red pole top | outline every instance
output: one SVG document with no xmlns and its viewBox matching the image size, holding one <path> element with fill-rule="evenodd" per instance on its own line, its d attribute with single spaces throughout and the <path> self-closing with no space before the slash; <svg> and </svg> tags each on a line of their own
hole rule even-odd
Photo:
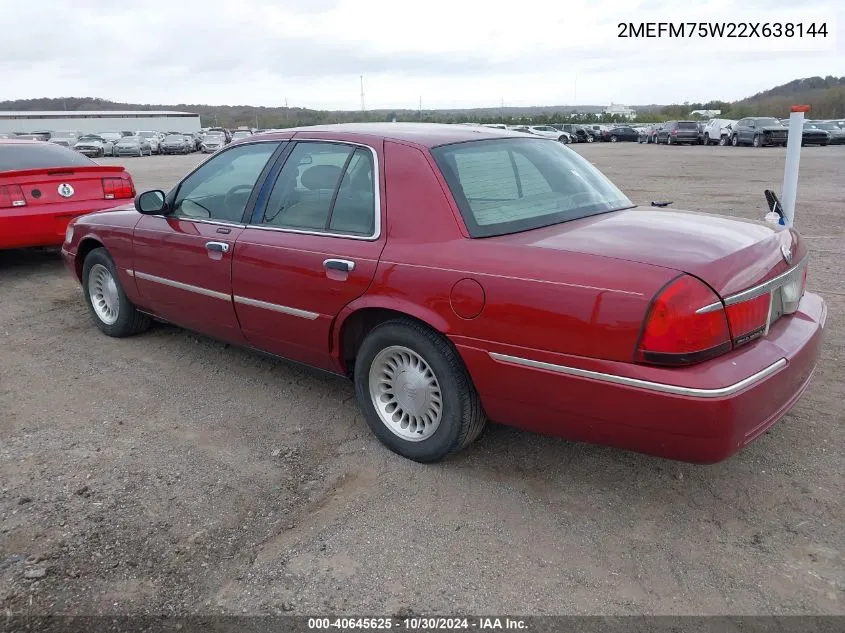
<svg viewBox="0 0 845 633">
<path fill-rule="evenodd" d="M 809 105 L 793 105 L 791 108 L 791 112 L 807 112 L 811 109 Z"/>
</svg>

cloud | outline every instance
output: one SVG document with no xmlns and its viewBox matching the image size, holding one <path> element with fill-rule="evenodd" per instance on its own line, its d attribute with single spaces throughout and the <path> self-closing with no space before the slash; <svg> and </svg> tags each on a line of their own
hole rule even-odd
<svg viewBox="0 0 845 633">
<path fill-rule="evenodd" d="M 4 13 L 4 36 L 0 42 L 0 65 L 6 98 L 49 96 L 93 96 L 141 103 L 247 103 L 276 106 L 289 96 L 293 105 L 333 108 L 358 108 L 359 75 L 364 74 L 369 107 L 415 107 L 422 94 L 428 107 L 485 106 L 505 100 L 513 104 L 606 103 L 646 103 L 736 98 L 803 76 L 841 73 L 842 51 L 809 50 L 799 54 L 776 50 L 767 41 L 741 43 L 745 50 L 724 49 L 725 44 L 706 40 L 622 40 L 617 37 L 617 22 L 654 19 L 681 23 L 699 14 L 730 21 L 753 5 L 759 14 L 834 15 L 835 3 L 811 0 L 797 9 L 783 0 L 715 0 L 695 3 L 678 0 L 646 0 L 640 3 L 617 0 L 521 0 L 519 4 L 444 0 L 173 0 L 135 0 L 131 5 L 110 0 L 34 1 L 13 3 Z"/>
</svg>

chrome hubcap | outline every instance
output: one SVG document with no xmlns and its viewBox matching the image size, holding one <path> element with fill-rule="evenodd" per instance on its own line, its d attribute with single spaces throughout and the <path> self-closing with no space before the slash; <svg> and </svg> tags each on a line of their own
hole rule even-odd
<svg viewBox="0 0 845 633">
<path fill-rule="evenodd" d="M 96 263 L 89 272 L 89 295 L 92 306 L 98 318 L 106 325 L 112 325 L 117 321 L 119 313 L 119 296 L 116 283 L 110 271 L 104 266 Z"/>
<path fill-rule="evenodd" d="M 422 357 L 411 349 L 401 346 L 391 346 L 380 351 L 373 360 L 369 374 L 369 389 L 373 405 L 381 420 L 392 432 L 403 439 L 411 441 L 422 441 L 432 436 L 439 426 L 442 418 L 442 396 L 438 380 L 432 369 Z"/>
</svg>

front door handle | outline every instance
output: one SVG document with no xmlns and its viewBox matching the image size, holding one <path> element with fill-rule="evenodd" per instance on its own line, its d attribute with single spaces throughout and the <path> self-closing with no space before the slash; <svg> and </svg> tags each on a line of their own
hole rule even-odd
<svg viewBox="0 0 845 633">
<path fill-rule="evenodd" d="M 214 252 L 227 253 L 231 247 L 228 243 L 222 242 L 210 241 L 205 244 L 207 250 Z"/>
<path fill-rule="evenodd" d="M 353 271 L 355 267 L 355 262 L 353 261 L 341 259 L 327 259 L 322 263 L 327 270 L 336 270 L 347 273 Z"/>
</svg>

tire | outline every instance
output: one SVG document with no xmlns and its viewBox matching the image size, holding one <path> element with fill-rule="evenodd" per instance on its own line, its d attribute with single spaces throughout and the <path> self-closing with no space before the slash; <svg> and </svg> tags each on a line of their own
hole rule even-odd
<svg viewBox="0 0 845 633">
<path fill-rule="evenodd" d="M 592 135 L 588 134 L 587 139 L 586 137 L 586 142 L 590 143 L 594 142 L 594 139 Z"/>
<path fill-rule="evenodd" d="M 709 146 L 712 144 L 709 135 L 709 133 L 705 133 L 704 136 L 704 144 L 705 146 Z"/>
<path fill-rule="evenodd" d="M 611 135 L 610 138 L 610 142 L 612 142 L 614 143 L 618 141 L 618 139 L 616 135 Z"/>
<path fill-rule="evenodd" d="M 731 139 L 731 144 L 733 147 L 737 147 L 739 146 L 739 142 L 738 137 L 737 135 L 733 135 Z"/>
<path fill-rule="evenodd" d="M 151 318 L 137 310 L 127 297 L 120 284 L 115 264 L 105 248 L 101 247 L 91 251 L 84 260 L 82 274 L 82 284 L 84 299 L 97 327 L 106 335 L 118 338 L 130 336 L 146 330 L 151 322 Z M 102 297 L 96 308 L 93 295 Z"/>
<path fill-rule="evenodd" d="M 724 146 L 728 145 L 728 138 L 726 135 L 722 135 L 719 140 L 718 143 L 719 146 Z"/>
<path fill-rule="evenodd" d="M 760 135 L 754 135 L 754 136 L 752 140 L 752 146 L 756 148 L 762 147 L 762 142 L 759 136 Z"/>
<path fill-rule="evenodd" d="M 409 319 L 396 319 L 379 324 L 366 336 L 357 354 L 354 371 L 355 390 L 358 404 L 369 427 L 379 440 L 392 451 L 414 461 L 425 463 L 437 461 L 464 448 L 480 436 L 487 421 L 477 393 L 456 351 L 442 336 L 424 325 Z M 411 439 L 416 433 L 409 423 L 406 429 L 400 428 L 407 413 L 401 413 L 399 422 L 383 422 L 382 415 L 388 418 L 406 409 L 396 396 L 385 407 L 385 412 L 377 411 L 375 403 L 378 392 L 389 398 L 392 392 L 379 389 L 394 385 L 388 373 L 378 371 L 381 366 L 393 367 L 397 363 L 408 368 L 397 375 L 419 379 L 411 392 L 411 404 L 422 397 L 429 401 L 422 406 L 429 422 L 434 414 L 440 416 L 432 429 L 423 429 L 424 439 Z M 430 389 L 433 395 L 430 399 L 425 392 Z M 439 407 L 435 402 L 439 397 Z"/>
<path fill-rule="evenodd" d="M 143 151 L 142 147 L 139 146 L 138 155 L 138 157 L 143 157 Z"/>
<path fill-rule="evenodd" d="M 668 135 L 666 141 L 667 146 L 673 144 L 671 135 Z"/>
<path fill-rule="evenodd" d="M 105 152 L 104 148 L 100 148 L 98 151 L 97 156 L 97 158 L 102 158 L 105 156 Z"/>
</svg>

